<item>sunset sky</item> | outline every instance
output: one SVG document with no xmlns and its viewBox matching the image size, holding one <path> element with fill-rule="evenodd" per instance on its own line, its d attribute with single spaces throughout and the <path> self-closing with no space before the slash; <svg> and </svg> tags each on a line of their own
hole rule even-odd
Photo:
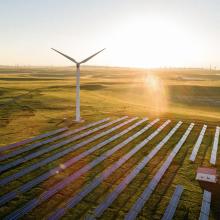
<svg viewBox="0 0 220 220">
<path fill-rule="evenodd" d="M 106 47 L 106 51 L 102 53 L 88 63 L 90 65 L 143 67 L 207 67 L 210 65 L 220 67 L 220 0 L 79 0 L 2 0 L 0 6 L 0 26 L 1 30 L 0 35 L 0 65 L 73 65 L 69 61 L 54 52 L 49 48 L 53 47 L 67 54 L 80 61 L 96 51 Z"/>
</svg>

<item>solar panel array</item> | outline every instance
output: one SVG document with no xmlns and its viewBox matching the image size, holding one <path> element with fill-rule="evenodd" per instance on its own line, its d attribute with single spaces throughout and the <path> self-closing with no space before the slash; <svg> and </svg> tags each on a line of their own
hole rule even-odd
<svg viewBox="0 0 220 220">
<path fill-rule="evenodd" d="M 203 197 L 202 205 L 201 208 L 199 220 L 208 220 L 209 218 L 210 209 L 211 201 L 211 192 L 204 190 Z"/>
<path fill-rule="evenodd" d="M 217 154 L 219 139 L 220 131 L 220 127 L 217 126 L 216 129 L 214 140 L 213 146 L 211 154 L 210 162 L 213 166 L 214 165 L 216 164 Z"/>
<path fill-rule="evenodd" d="M 147 165 L 156 155 L 161 149 L 171 138 L 182 124 L 181 121 L 168 131 L 165 137 L 153 146 L 147 143 L 157 136 L 171 121 L 167 120 L 154 131 L 138 143 L 136 139 L 142 136 L 146 131 L 160 121 L 157 118 L 146 125 L 141 125 L 149 119 L 145 118 L 137 121 L 137 117 L 129 118 L 125 116 L 109 122 L 109 118 L 97 121 L 73 130 L 67 127 L 59 129 L 22 141 L 2 147 L 0 147 L 0 161 L 4 161 L 0 168 L 0 187 L 5 187 L 5 194 L 1 193 L 0 200 L 0 211 L 6 211 L 4 219 L 19 219 L 41 204 L 45 202 L 49 205 L 51 197 L 60 192 L 62 194 L 67 187 L 74 185 L 75 181 L 81 181 L 81 177 L 96 173 L 94 178 L 85 182 L 81 187 L 77 189 L 70 198 L 62 201 L 50 215 L 49 220 L 59 219 L 82 201 L 87 201 L 86 195 L 97 196 L 94 190 L 98 187 L 104 188 L 102 184 L 111 179 L 111 176 L 119 174 L 124 177 L 116 184 L 107 185 L 108 189 L 105 193 L 105 197 L 101 196 L 102 200 L 93 211 L 89 211 L 90 214 L 85 216 L 87 220 L 99 219 L 120 195 L 128 187 L 137 176 L 143 176 L 141 172 Z M 191 123 L 186 130 L 167 158 L 163 158 L 164 162 L 125 216 L 126 220 L 135 219 L 151 196 L 183 145 L 194 127 L 194 123 Z M 183 191 L 183 187 L 178 185 L 175 190 L 163 215 L 162 220 L 173 219 Z M 67 176 L 64 171 L 65 177 L 60 180 L 55 178 L 55 182 L 49 189 L 41 188 L 44 181 L 71 167 L 78 162 L 80 166 Z M 205 190 L 204 192 L 200 215 L 201 220 L 208 220 L 209 216 L 211 201 L 211 193 Z M 122 166 L 133 161 L 132 158 L 137 159 L 140 154 L 136 154 L 147 145 L 152 148 L 150 152 L 142 157 L 126 175 L 120 172 L 115 171 L 124 171 Z M 207 129 L 207 125 L 203 125 L 190 157 L 191 162 L 195 160 Z M 219 141 L 220 127 L 216 127 L 210 163 L 215 165 Z M 35 197 L 29 198 L 32 189 L 39 185 L 43 192 Z M 69 154 L 85 146 L 82 150 L 71 158 Z M 125 151 L 121 157 L 115 160 L 114 154 L 119 151 L 120 154 Z M 104 162 L 106 168 L 100 172 L 98 165 L 102 163 Z M 56 165 L 59 159 L 68 155 L 66 160 L 62 160 L 62 164 Z M 11 204 L 15 204 L 18 200 L 18 206 L 7 211 Z M 44 173 L 36 172 L 40 168 L 45 169 Z M 25 179 L 18 179 L 22 177 L 26 178 L 26 174 L 29 180 L 24 183 Z M 22 166 L 24 162 L 28 162 L 27 165 Z M 126 145 L 129 150 L 123 149 Z M 73 142 L 77 140 L 81 140 L 76 143 Z M 122 137 L 126 135 L 126 140 Z M 112 213 L 112 208 L 108 210 Z M 133 147 L 132 142 L 136 144 Z M 35 149 L 34 153 L 30 152 Z M 85 159 L 88 155 L 89 159 Z M 43 157 L 37 157 L 43 155 Z"/>
<path fill-rule="evenodd" d="M 43 193 L 39 196 L 31 200 L 25 204 L 20 208 L 16 210 L 4 218 L 7 219 L 17 219 L 21 217 L 43 202 L 47 200 L 55 194 L 74 181 L 100 163 L 109 157 L 114 153 L 123 147 L 142 134 L 160 120 L 156 119 L 142 129 L 122 142 L 114 147 L 84 166 L 80 169 L 56 184 L 54 185 L 48 190 Z"/>
<path fill-rule="evenodd" d="M 10 144 L 6 146 L 0 147 L 0 152 L 11 150 L 11 149 L 16 148 L 22 146 L 26 144 L 28 144 L 41 139 L 57 134 L 68 130 L 68 127 L 63 127 L 65 128 L 56 129 L 58 130 L 51 131 L 47 133 L 42 134 L 35 137 L 24 140 L 11 144 Z"/>
<path fill-rule="evenodd" d="M 92 216 L 88 216 L 87 218 L 89 219 L 93 219 L 95 217 L 100 217 L 104 212 L 113 202 L 118 196 L 127 186 L 140 172 L 147 164 L 157 153 L 168 141 L 171 137 L 177 130 L 181 125 L 182 123 L 181 121 L 177 123 L 177 124 L 165 137 L 162 141 L 161 140 L 152 151 L 140 161 L 136 167 L 119 183 L 111 193 L 109 193 L 102 203 L 95 209 Z M 144 146 L 145 145 L 146 145 L 148 139 L 147 137 L 146 141 L 142 142 Z"/>
<path fill-rule="evenodd" d="M 60 166 L 53 168 L 41 175 L 37 177 L 22 185 L 16 189 L 0 197 L 0 205 L 4 204 L 9 201 L 11 200 L 21 193 L 23 193 L 29 190 L 40 183 L 44 181 L 50 177 L 73 165 L 75 163 L 81 159 L 104 146 L 109 143 L 115 140 L 138 126 L 142 123 L 146 121 L 148 119 L 144 119 L 134 124 L 121 132 L 102 142 L 93 147 L 77 156 L 74 157 L 70 159 L 64 163 Z M 118 129 L 121 127 L 125 126 L 127 124 L 132 122 L 137 119 L 136 117 L 128 120 L 112 128 L 104 134 L 109 133 Z M 5 185 L 9 180 L 16 179 L 14 178 L 18 176 L 16 174 L 5 178 L 0 181 L 3 186 L 3 184 Z M 39 166 L 39 164 L 37 163 L 31 166 L 31 167 L 35 165 L 35 166 Z M 23 171 L 23 175 L 27 168 L 24 169 L 19 172 Z"/>
<path fill-rule="evenodd" d="M 195 144 L 191 155 L 190 158 L 191 161 L 195 161 L 195 159 L 197 155 L 198 151 L 200 147 L 204 136 L 207 128 L 207 125 L 204 125 L 196 142 L 196 144 Z"/>
<path fill-rule="evenodd" d="M 98 131 L 103 129 L 111 125 L 127 118 L 127 116 L 126 116 L 124 117 L 123 117 L 108 123 L 95 128 L 86 132 L 75 136 L 71 138 L 60 142 L 50 146 L 46 148 L 44 148 L 36 152 L 29 154 L 26 156 L 20 158 L 8 163 L 7 164 L 0 167 L 0 172 L 2 172 L 12 168 L 22 163 L 26 162 L 39 156 L 54 150 L 59 148 L 72 142 L 87 136 Z"/>
<path fill-rule="evenodd" d="M 66 132 L 57 136 L 32 144 L 14 151 L 9 153 L 2 156 L 1 155 L 0 161 L 10 158 L 25 152 L 32 150 L 36 148 L 44 145 L 61 139 L 77 133 L 84 130 L 97 125 L 105 122 L 111 119 L 109 118 L 107 118 L 96 122 L 94 122 L 85 126 L 81 127 L 71 131 Z"/>
<path fill-rule="evenodd" d="M 85 141 L 81 142 L 78 144 L 73 145 L 66 149 L 47 158 L 37 162 L 28 167 L 25 168 L 14 174 L 8 176 L 0 180 L 0 186 L 2 186 L 6 184 L 11 181 L 23 176 L 34 170 L 55 160 L 73 151 L 90 143 L 95 140 L 100 138 L 108 134 L 109 134 L 119 128 L 137 119 L 137 117 L 134 117 L 134 118 L 127 120 L 129 121 L 123 122 L 123 123 L 113 127 L 110 129 L 94 136 L 90 138 Z M 148 120 L 147 119 L 143 119 L 143 121 L 139 123 L 141 123 L 144 121 Z M 116 122 L 114 121 L 113 121 L 114 123 Z"/>
<path fill-rule="evenodd" d="M 68 209 L 72 208 L 76 205 L 87 195 L 100 184 L 106 179 L 123 164 L 127 161 L 136 153 L 142 148 L 151 140 L 163 130 L 170 122 L 170 120 L 168 120 L 154 132 L 143 141 L 139 144 L 134 147 L 134 148 L 105 170 L 95 178 L 87 185 L 84 187 L 75 195 L 66 202 L 63 206 L 63 207 L 57 209 L 54 213 L 49 219 L 58 219 L 62 217 Z"/>
<path fill-rule="evenodd" d="M 175 190 L 174 194 L 173 194 L 168 206 L 167 207 L 164 214 L 162 218 L 162 220 L 172 220 L 174 215 L 179 202 L 181 196 L 184 189 L 183 186 L 179 185 L 178 184 Z"/>
<path fill-rule="evenodd" d="M 125 217 L 126 220 L 132 220 L 136 218 L 139 213 L 142 209 L 145 204 L 148 200 L 156 187 L 163 176 L 169 167 L 177 153 L 178 153 L 180 149 L 185 142 L 187 138 L 194 126 L 194 123 L 191 123 L 187 130 L 178 143 L 172 151 L 168 157 L 159 170 L 153 178 L 145 189 L 144 191 L 136 201 Z"/>
</svg>

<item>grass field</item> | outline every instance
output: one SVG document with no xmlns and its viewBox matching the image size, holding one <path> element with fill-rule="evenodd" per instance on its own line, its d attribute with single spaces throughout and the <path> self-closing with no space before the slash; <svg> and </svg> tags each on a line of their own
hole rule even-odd
<svg viewBox="0 0 220 220">
<path fill-rule="evenodd" d="M 81 124 L 71 124 L 74 115 L 75 97 L 75 81 L 72 67 L 64 68 L 17 68 L 1 67 L 0 72 L 0 122 L 1 146 L 18 141 L 52 130 L 69 125 L 71 130 L 97 120 L 109 117 L 113 120 L 126 115 L 130 117 L 138 116 L 140 121 L 143 117 L 149 117 L 149 122 L 145 122 L 123 136 L 79 161 L 75 165 L 52 177 L 27 192 L 20 194 L 14 199 L 0 208 L 1 218 L 18 208 L 56 183 L 62 180 L 88 163 L 141 129 L 156 118 L 160 118 L 159 122 L 154 125 L 142 135 L 131 142 L 55 195 L 48 201 L 43 203 L 27 215 L 23 219 L 40 219 L 48 217 L 56 208 L 106 168 L 120 158 L 154 131 L 168 119 L 172 121 L 159 134 L 146 145 L 87 196 L 73 209 L 68 212 L 64 218 L 71 219 L 83 219 L 86 213 L 91 213 L 105 197 L 129 172 L 134 166 L 158 144 L 175 125 L 180 119 L 184 123 L 164 146 L 152 159 L 107 210 L 101 219 L 122 219 L 131 207 L 165 160 L 184 133 L 191 122 L 195 123 L 195 126 L 166 173 L 139 215 L 138 219 L 160 219 L 164 212 L 176 185 L 181 183 L 185 188 L 175 215 L 175 219 L 198 219 L 202 200 L 202 190 L 195 178 L 195 172 L 198 166 L 211 166 L 209 162 L 216 127 L 220 121 L 220 71 L 211 71 L 199 69 L 161 69 L 155 70 L 95 67 L 83 67 L 81 81 L 81 96 L 82 116 L 86 121 Z M 0 196 L 35 178 L 57 165 L 62 164 L 67 160 L 76 156 L 130 126 L 133 122 L 106 136 L 102 137 L 95 141 L 16 180 L 11 182 L 1 190 Z M 35 163 L 82 141 L 79 139 L 65 146 L 26 162 L 14 168 L 2 173 L 0 177 L 4 178 L 17 172 Z M 189 157 L 200 132 L 203 124 L 207 124 L 208 128 L 195 162 L 191 164 Z M 214 202 L 211 208 L 210 219 L 217 219 L 218 208 Z M 8 163 L 31 153 L 27 152 L 2 162 Z M 95 132 L 92 136 L 99 134 L 104 130 Z M 220 166 L 220 162 L 217 159 L 217 170 Z M 50 144 L 40 147 L 40 149 L 44 148 Z M 31 152 L 38 152 L 36 148 Z"/>
<path fill-rule="evenodd" d="M 210 72 L 206 70 L 170 70 L 166 69 L 160 70 L 129 69 L 121 68 L 108 68 L 82 67 L 81 88 L 81 107 L 82 117 L 88 120 L 102 118 L 106 116 L 134 115 L 137 116 L 156 116 L 173 118 L 178 119 L 201 120 L 205 121 L 216 122 L 220 120 L 220 71 L 216 71 Z M 74 116 L 75 112 L 75 87 L 74 68 L 1 68 L 0 70 L 0 121 L 1 145 L 20 140 L 35 135 L 44 131 L 53 129 L 63 121 L 63 118 L 70 118 Z"/>
</svg>

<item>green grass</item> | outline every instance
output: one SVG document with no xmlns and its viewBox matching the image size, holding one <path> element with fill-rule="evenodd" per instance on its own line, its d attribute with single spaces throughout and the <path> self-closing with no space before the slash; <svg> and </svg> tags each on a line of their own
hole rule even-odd
<svg viewBox="0 0 220 220">
<path fill-rule="evenodd" d="M 79 219 L 84 217 L 85 212 L 90 212 L 106 197 L 112 186 L 116 186 L 143 157 L 148 154 L 179 120 L 185 122 L 169 141 L 148 164 L 108 209 L 102 219 L 122 219 L 137 198 L 152 178 L 183 134 L 191 121 L 197 124 L 171 165 L 160 183 L 140 214 L 138 219 L 160 219 L 177 184 L 183 184 L 185 189 L 179 206 L 175 215 L 175 219 L 183 219 L 187 212 L 189 219 L 197 219 L 199 215 L 202 196 L 202 190 L 195 178 L 195 172 L 198 166 L 210 166 L 209 162 L 215 127 L 220 121 L 220 72 L 197 69 L 148 70 L 140 69 L 92 67 L 83 67 L 81 81 L 81 113 L 86 123 L 107 117 L 116 118 L 126 115 L 130 116 L 149 117 L 151 121 L 157 117 L 161 118 L 160 122 L 93 169 L 71 184 L 52 198 L 38 207 L 25 217 L 29 219 L 40 219 L 50 214 L 61 203 L 67 199 L 100 172 L 105 169 L 149 135 L 167 119 L 171 119 L 172 123 L 165 128 L 160 134 L 130 159 L 96 189 L 81 201 L 78 206 L 68 212 L 65 218 L 70 219 L 74 218 Z M 64 68 L 21 68 L 17 69 L 8 67 L 9 68 L 0 68 L 0 131 L 1 137 L 0 146 L 28 138 L 35 135 L 67 125 L 71 125 L 75 110 L 75 80 L 72 67 Z M 73 166 L 61 173 L 52 177 L 33 189 L 19 196 L 14 200 L 0 208 L 1 217 L 6 215 L 46 189 L 66 177 L 109 149 L 141 129 L 145 125 L 141 125 L 127 134 L 79 161 Z M 19 179 L 8 184 L 0 193 L 1 195 L 15 188 L 41 174 L 53 167 L 83 152 L 107 138 L 103 137 Z M 208 129 L 194 164 L 189 162 L 189 157 L 203 124 L 208 124 Z M 23 168 L 49 156 L 52 153 L 48 153 L 25 163 L 0 175 L 1 178 L 16 172 Z M 78 140 L 52 152 L 58 152 L 82 140 Z M 130 124 L 111 133 L 108 137 L 112 136 L 130 125 Z M 7 160 L 7 162 L 25 156 L 28 152 Z M 210 219 L 216 219 L 213 208 Z M 71 129 L 81 126 L 81 124 L 72 124 Z M 219 170 L 220 161 L 216 165 Z M 94 135 L 102 131 L 98 131 Z"/>
<path fill-rule="evenodd" d="M 98 118 L 102 118 L 108 116 L 128 115 L 168 117 L 177 119 L 198 120 L 215 122 L 220 120 L 220 77 L 219 72 L 215 71 L 211 72 L 204 70 L 148 70 L 140 69 L 108 68 L 82 67 L 81 88 L 81 106 L 82 117 L 88 120 Z M 74 73 L 71 68 L 0 68 L 0 121 L 1 145 L 20 140 L 54 128 L 58 125 L 63 122 L 63 118 L 72 118 L 75 113 L 75 84 Z M 147 74 L 157 78 L 160 88 L 152 88 L 144 79 Z"/>
</svg>

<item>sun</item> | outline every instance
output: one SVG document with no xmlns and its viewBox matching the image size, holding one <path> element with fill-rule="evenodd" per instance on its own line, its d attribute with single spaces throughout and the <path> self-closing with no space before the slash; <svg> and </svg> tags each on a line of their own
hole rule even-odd
<svg viewBox="0 0 220 220">
<path fill-rule="evenodd" d="M 198 52 L 197 43 L 199 40 L 198 38 L 195 42 L 195 38 L 189 30 L 183 25 L 178 24 L 169 18 L 165 19 L 154 17 L 138 17 L 127 23 L 119 24 L 114 36 L 112 36 L 106 46 L 110 49 L 112 54 L 108 54 L 114 64 L 121 66 L 150 68 L 169 66 L 182 66 L 187 65 L 189 57 L 194 56 Z"/>
</svg>

